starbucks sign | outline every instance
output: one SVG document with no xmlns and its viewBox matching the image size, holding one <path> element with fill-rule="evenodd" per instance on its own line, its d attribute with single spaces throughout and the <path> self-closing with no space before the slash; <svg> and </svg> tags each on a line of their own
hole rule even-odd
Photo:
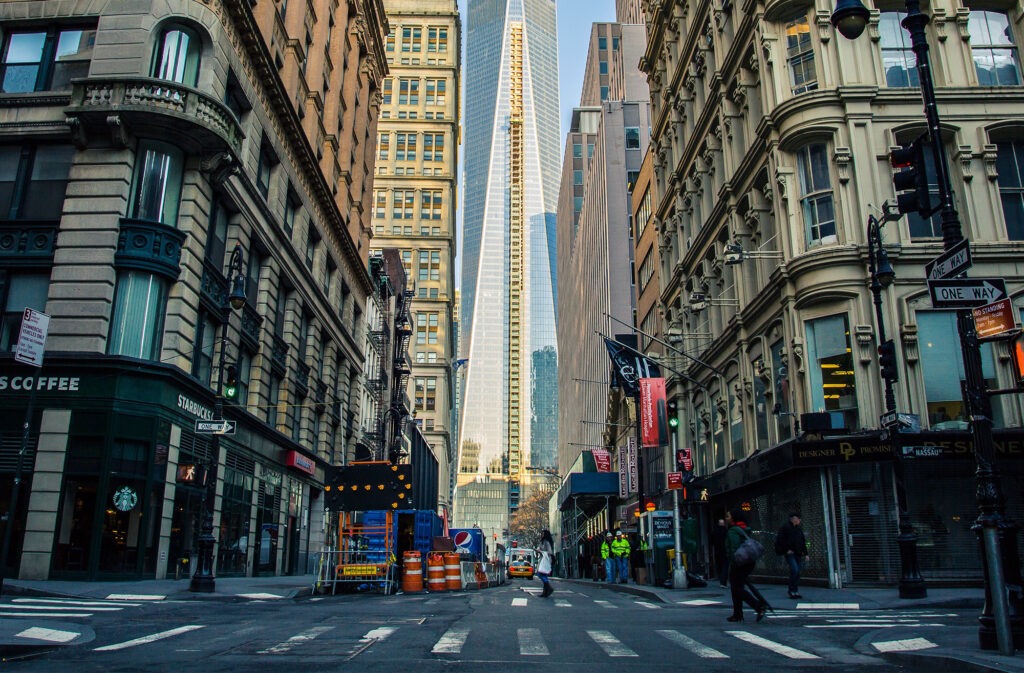
<svg viewBox="0 0 1024 673">
<path fill-rule="evenodd" d="M 113 496 L 113 503 L 116 509 L 122 512 L 126 512 L 132 510 L 136 505 L 138 501 L 138 495 L 132 488 L 125 486 L 117 490 Z"/>
</svg>

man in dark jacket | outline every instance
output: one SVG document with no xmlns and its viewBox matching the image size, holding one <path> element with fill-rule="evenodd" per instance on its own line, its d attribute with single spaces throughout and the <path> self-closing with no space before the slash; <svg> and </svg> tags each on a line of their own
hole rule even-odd
<svg viewBox="0 0 1024 673">
<path fill-rule="evenodd" d="M 808 558 L 808 554 L 805 535 L 801 527 L 802 518 L 800 512 L 791 512 L 788 521 L 778 532 L 775 544 L 775 550 L 777 554 L 784 556 L 789 567 L 789 581 L 788 594 L 791 599 L 800 599 L 801 596 L 798 591 L 798 584 L 802 567 Z"/>
</svg>

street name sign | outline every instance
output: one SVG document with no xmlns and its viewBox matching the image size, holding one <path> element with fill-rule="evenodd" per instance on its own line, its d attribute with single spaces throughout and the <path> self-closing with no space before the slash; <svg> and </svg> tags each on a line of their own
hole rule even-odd
<svg viewBox="0 0 1024 673">
<path fill-rule="evenodd" d="M 977 336 L 982 339 L 996 336 L 1012 331 L 1017 327 L 1012 302 L 1008 297 L 972 310 Z"/>
<path fill-rule="evenodd" d="M 894 410 L 892 411 L 887 411 L 880 416 L 880 423 L 881 427 L 886 428 L 892 427 L 898 425 L 898 413 Z"/>
<path fill-rule="evenodd" d="M 48 331 L 50 316 L 30 308 L 25 308 L 23 314 L 18 341 L 15 352 L 15 360 L 27 364 L 37 367 L 42 367 L 45 347 Z"/>
<path fill-rule="evenodd" d="M 927 282 L 932 302 L 933 308 L 974 308 L 995 302 L 1008 296 L 1004 280 L 1000 278 L 955 278 L 951 279 L 928 279 Z"/>
<path fill-rule="evenodd" d="M 949 278 L 956 276 L 970 268 L 972 264 L 969 242 L 966 238 L 962 240 L 930 262 L 925 266 L 926 278 L 930 280 L 935 280 Z"/>
<path fill-rule="evenodd" d="M 234 435 L 236 430 L 236 421 L 226 420 L 196 420 L 195 432 L 202 434 L 211 434 Z"/>
</svg>

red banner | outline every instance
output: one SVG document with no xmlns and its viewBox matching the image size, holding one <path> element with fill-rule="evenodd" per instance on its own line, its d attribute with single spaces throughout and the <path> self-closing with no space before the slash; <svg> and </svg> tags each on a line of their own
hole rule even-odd
<svg viewBox="0 0 1024 673">
<path fill-rule="evenodd" d="M 667 484 L 667 490 L 679 490 L 683 488 L 683 476 L 681 472 L 666 472 Z"/>
<path fill-rule="evenodd" d="M 676 460 L 677 468 L 690 473 L 693 469 L 692 448 L 687 447 L 677 450 Z"/>
<path fill-rule="evenodd" d="M 643 447 L 655 448 L 668 444 L 668 437 L 665 382 L 664 378 L 643 378 L 639 380 L 640 386 L 640 406 L 641 442 Z"/>
<path fill-rule="evenodd" d="M 609 451 L 601 449 L 593 449 L 591 452 L 594 458 L 597 472 L 611 472 L 611 457 Z"/>
</svg>

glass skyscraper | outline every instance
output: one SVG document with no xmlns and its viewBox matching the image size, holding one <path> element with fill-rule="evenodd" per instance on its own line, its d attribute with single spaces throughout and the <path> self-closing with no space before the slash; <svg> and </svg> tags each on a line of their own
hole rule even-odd
<svg viewBox="0 0 1024 673">
<path fill-rule="evenodd" d="M 555 467 L 557 460 L 557 342 L 556 338 L 555 215 L 560 176 L 556 7 L 554 0 L 469 0 L 466 27 L 464 142 L 465 151 L 464 228 L 462 267 L 462 357 L 469 358 L 462 405 L 455 518 L 459 526 L 481 526 L 489 540 L 502 537 L 510 512 L 514 512 L 531 483 L 528 467 Z"/>
</svg>

